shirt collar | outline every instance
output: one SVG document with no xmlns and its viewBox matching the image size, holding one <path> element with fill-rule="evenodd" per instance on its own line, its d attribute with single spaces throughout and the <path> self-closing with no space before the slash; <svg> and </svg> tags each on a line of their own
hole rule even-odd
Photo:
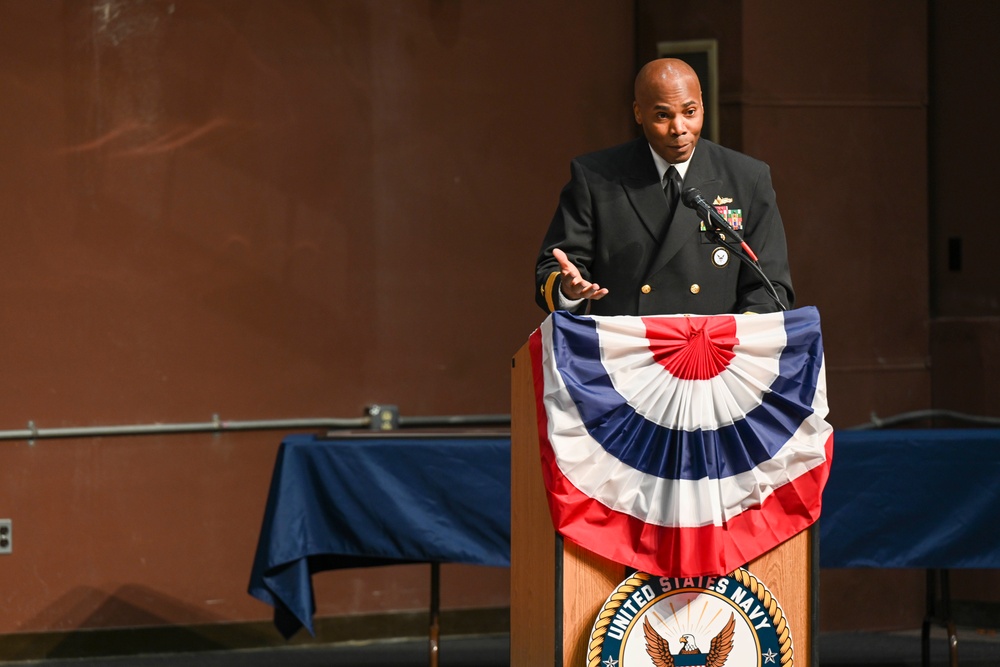
<svg viewBox="0 0 1000 667">
<path fill-rule="evenodd" d="M 665 175 L 671 164 L 656 152 L 650 144 L 649 148 L 658 172 L 661 184 L 663 183 Z M 691 158 L 689 157 L 687 161 L 673 164 L 683 181 L 689 166 Z M 692 150 L 692 158 L 694 152 Z"/>
</svg>

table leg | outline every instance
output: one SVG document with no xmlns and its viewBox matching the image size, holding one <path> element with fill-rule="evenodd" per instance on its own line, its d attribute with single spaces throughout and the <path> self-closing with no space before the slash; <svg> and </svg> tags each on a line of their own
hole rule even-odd
<svg viewBox="0 0 1000 667">
<path fill-rule="evenodd" d="M 956 627 L 952 617 L 951 608 L 950 579 L 948 568 L 941 571 L 941 585 L 945 623 L 948 634 L 948 642 L 950 663 L 950 667 L 958 667 L 958 641 Z"/>
<path fill-rule="evenodd" d="M 439 599 L 440 583 L 440 564 L 432 561 L 431 565 L 430 627 L 429 630 L 429 661 L 430 667 L 438 667 L 439 642 L 440 630 L 440 603 Z"/>
<path fill-rule="evenodd" d="M 932 569 L 927 569 L 925 589 L 926 596 L 925 613 L 921 629 L 921 667 L 930 667 L 930 633 L 937 606 L 936 602 L 937 588 L 936 571 Z"/>
<path fill-rule="evenodd" d="M 958 667 L 958 642 L 956 626 L 951 614 L 950 578 L 948 569 L 928 569 L 926 580 L 927 598 L 925 615 L 921 630 L 921 667 L 930 667 L 930 632 L 932 624 L 940 624 L 946 629 L 948 641 L 949 667 Z"/>
</svg>

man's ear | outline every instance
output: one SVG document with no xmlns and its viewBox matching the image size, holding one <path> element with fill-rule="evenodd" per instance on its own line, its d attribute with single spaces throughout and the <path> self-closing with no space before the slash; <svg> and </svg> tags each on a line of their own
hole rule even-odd
<svg viewBox="0 0 1000 667">
<path fill-rule="evenodd" d="M 639 106 L 637 101 L 633 101 L 633 110 L 635 121 L 638 125 L 642 126 L 642 120 L 640 111 Z"/>
</svg>

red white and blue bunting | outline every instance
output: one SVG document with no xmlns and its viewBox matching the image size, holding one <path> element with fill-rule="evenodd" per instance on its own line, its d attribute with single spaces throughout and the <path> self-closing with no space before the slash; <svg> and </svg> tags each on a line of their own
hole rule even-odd
<svg viewBox="0 0 1000 667">
<path fill-rule="evenodd" d="M 819 316 L 814 307 L 780 313 L 753 315 L 619 317 L 579 317 L 560 310 L 549 316 L 530 338 L 544 479 L 554 524 L 559 533 L 598 555 L 652 574 L 679 577 L 724 574 L 740 567 L 811 525 L 818 518 L 832 454 L 833 428 L 828 424 L 824 362 Z"/>
</svg>

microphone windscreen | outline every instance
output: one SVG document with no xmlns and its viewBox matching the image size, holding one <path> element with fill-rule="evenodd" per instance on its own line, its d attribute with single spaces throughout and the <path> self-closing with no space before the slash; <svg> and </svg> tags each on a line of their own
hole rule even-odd
<svg viewBox="0 0 1000 667">
<path fill-rule="evenodd" d="M 684 190 L 681 194 L 681 199 L 684 205 L 690 208 L 697 208 L 699 199 L 703 199 L 699 189 L 691 187 Z"/>
</svg>

